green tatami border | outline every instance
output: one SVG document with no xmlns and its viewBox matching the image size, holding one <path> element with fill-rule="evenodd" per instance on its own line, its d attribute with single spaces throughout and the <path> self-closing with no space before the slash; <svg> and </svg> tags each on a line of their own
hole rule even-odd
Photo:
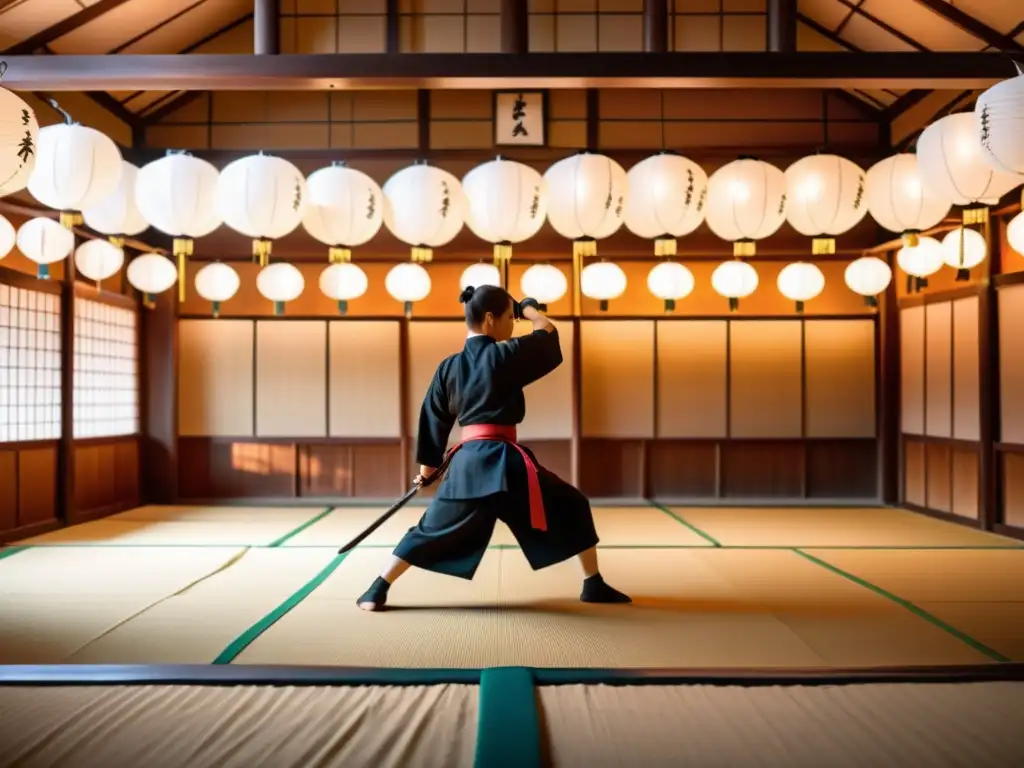
<svg viewBox="0 0 1024 768">
<path fill-rule="evenodd" d="M 662 511 L 705 540 L 715 547 L 722 547 L 723 545 L 718 540 L 687 521 L 681 516 L 664 505 L 648 499 L 647 502 L 653 507 Z"/>
<path fill-rule="evenodd" d="M 480 673 L 478 697 L 479 704 L 474 768 L 540 768 L 542 760 L 541 718 L 537 701 L 536 685 L 533 670 L 523 667 L 484 668 Z"/>
<path fill-rule="evenodd" d="M 319 513 L 296 528 L 273 542 L 267 546 L 273 548 L 280 547 L 292 538 L 315 524 L 332 513 L 337 508 L 333 506 L 328 506 Z"/>
</svg>

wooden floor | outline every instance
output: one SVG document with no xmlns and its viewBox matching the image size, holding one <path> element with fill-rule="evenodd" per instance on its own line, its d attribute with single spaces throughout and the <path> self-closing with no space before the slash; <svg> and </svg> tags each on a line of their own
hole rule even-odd
<svg viewBox="0 0 1024 768">
<path fill-rule="evenodd" d="M 266 664 L 430 668 L 544 667 L 687 668 L 828 668 L 994 664 L 1024 660 L 1024 543 L 894 509 L 670 508 L 650 507 L 596 508 L 603 571 L 608 581 L 634 596 L 632 606 L 586 606 L 578 602 L 579 576 L 573 561 L 537 573 L 530 570 L 507 529 L 500 526 L 474 582 L 412 571 L 392 589 L 393 610 L 380 614 L 361 613 L 353 603 L 386 561 L 388 550 L 423 510 L 405 509 L 345 558 L 335 550 L 383 510 L 371 508 L 144 507 L 104 520 L 57 531 L 0 550 L 0 664 Z"/>
</svg>

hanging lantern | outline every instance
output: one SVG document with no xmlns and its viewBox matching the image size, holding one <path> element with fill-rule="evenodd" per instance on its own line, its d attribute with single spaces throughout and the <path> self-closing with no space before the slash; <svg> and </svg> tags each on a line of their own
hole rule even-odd
<svg viewBox="0 0 1024 768">
<path fill-rule="evenodd" d="M 63 260 L 69 256 L 74 248 L 74 235 L 70 230 L 52 219 L 41 217 L 26 221 L 17 231 L 16 244 L 21 253 L 38 265 L 37 274 L 38 279 L 49 279 L 50 275 L 49 266 Z"/>
<path fill-rule="evenodd" d="M 708 200 L 706 215 L 708 226 L 717 237 L 733 243 L 733 254 L 738 257 L 753 256 L 756 250 L 755 241 L 769 237 L 776 232 L 785 220 L 786 204 L 786 178 L 783 172 L 771 164 L 753 158 L 742 158 L 723 166 L 710 177 L 708 184 Z"/>
<path fill-rule="evenodd" d="M 413 304 L 424 299 L 429 295 L 431 288 L 431 279 L 426 269 L 418 263 L 407 263 L 396 264 L 388 273 L 385 280 L 385 287 L 388 293 L 398 301 L 403 303 L 406 317 L 410 317 Z"/>
<path fill-rule="evenodd" d="M 368 287 L 368 278 L 361 268 L 354 264 L 345 262 L 331 264 L 323 270 L 318 281 L 322 293 L 329 298 L 337 302 L 339 313 L 344 316 L 347 312 L 347 303 L 365 294 Z"/>
<path fill-rule="evenodd" d="M 520 288 L 524 297 L 534 298 L 541 306 L 542 311 L 546 311 L 547 305 L 561 299 L 568 290 L 568 282 L 564 273 L 552 264 L 540 263 L 531 266 L 522 274 Z"/>
<path fill-rule="evenodd" d="M 623 294 L 627 286 L 627 279 L 625 274 L 619 266 L 611 262 L 600 261 L 586 266 L 581 272 L 581 292 L 589 298 L 598 300 L 600 311 L 606 311 L 610 300 L 614 300 Z"/>
<path fill-rule="evenodd" d="M 1024 136 L 1021 129 L 1021 122 L 1024 118 L 1024 67 L 1017 63 L 1018 76 L 999 83 L 985 91 L 977 98 L 974 113 L 976 117 L 975 128 L 982 150 L 982 158 L 993 170 L 1015 174 L 1024 174 Z"/>
<path fill-rule="evenodd" d="M 676 307 L 676 302 L 686 297 L 694 290 L 695 280 L 689 269 L 679 263 L 666 261 L 658 264 L 652 268 L 648 275 L 647 282 L 648 289 L 655 297 L 664 301 L 666 312 L 674 311 Z"/>
<path fill-rule="evenodd" d="M 302 173 L 291 163 L 279 157 L 266 155 L 261 152 L 229 163 L 221 172 L 217 186 L 217 208 L 225 224 L 233 230 L 253 240 L 253 257 L 260 265 L 267 267 L 272 250 L 272 241 L 288 235 L 301 224 L 308 203 L 306 182 Z"/>
<path fill-rule="evenodd" d="M 1019 254 L 1024 256 L 1024 211 L 1016 215 L 1009 223 L 1006 230 L 1007 240 L 1011 248 Z"/>
<path fill-rule="evenodd" d="M 691 233 L 704 221 L 704 210 L 707 198 L 708 177 L 701 167 L 692 161 L 674 152 L 662 152 L 639 162 L 630 169 L 627 175 L 629 194 L 626 198 L 623 218 L 626 228 L 639 237 L 654 241 L 654 254 L 659 257 L 676 255 L 677 250 L 676 239 Z"/>
<path fill-rule="evenodd" d="M 797 262 L 788 265 L 781 270 L 777 279 L 777 285 L 781 294 L 788 299 L 795 302 L 797 312 L 802 314 L 806 302 L 820 295 L 825 286 L 825 278 L 819 267 L 814 264 L 805 262 Z"/>
<path fill-rule="evenodd" d="M 957 270 L 956 281 L 969 281 L 969 270 L 977 266 L 983 262 L 987 254 L 987 244 L 983 235 L 975 230 L 962 226 L 949 232 L 941 242 L 943 259 L 945 264 Z"/>
<path fill-rule="evenodd" d="M 170 289 L 178 278 L 178 271 L 174 263 L 163 255 L 155 253 L 146 253 L 135 257 L 129 262 L 126 273 L 128 281 L 133 287 L 144 295 L 144 301 L 147 305 L 151 305 L 155 296 Z"/>
<path fill-rule="evenodd" d="M 864 297 L 866 305 L 877 307 L 878 303 L 877 296 L 887 289 L 892 277 L 892 270 L 885 261 L 875 256 L 866 256 L 857 259 L 848 265 L 844 274 L 845 283 L 851 291 Z"/>
<path fill-rule="evenodd" d="M 257 276 L 256 285 L 258 292 L 274 304 L 274 314 L 278 316 L 284 313 L 285 304 L 298 298 L 304 290 L 305 282 L 302 274 L 294 265 L 286 262 L 278 262 L 262 268 Z"/>
<path fill-rule="evenodd" d="M 4 216 L 0 215 L 0 260 L 4 259 L 14 248 L 17 240 L 17 233 L 13 226 Z"/>
<path fill-rule="evenodd" d="M 140 169 L 131 163 L 121 160 L 122 170 L 119 183 L 114 192 L 93 206 L 82 211 L 85 224 L 95 231 L 108 236 L 112 244 L 121 249 L 125 244 L 125 238 L 140 234 L 148 228 L 149 224 L 138 208 L 136 202 L 136 185 Z"/>
<path fill-rule="evenodd" d="M 37 159 L 39 132 L 38 122 L 34 112 L 28 104 L 12 91 L 0 87 L 0 197 L 10 195 L 25 189 L 33 172 Z M 6 62 L 0 62 L 0 83 L 7 66 Z"/>
<path fill-rule="evenodd" d="M 512 255 L 512 246 L 535 236 L 544 223 L 547 213 L 547 185 L 540 173 L 526 165 L 499 157 L 471 170 L 461 181 L 467 202 L 466 225 L 479 238 L 493 245 L 494 264 L 498 267 L 504 286 L 507 279 L 507 267 Z"/>
<path fill-rule="evenodd" d="M 573 241 L 573 256 L 590 257 L 598 255 L 596 241 L 608 237 L 622 227 L 627 187 L 627 174 L 617 162 L 604 155 L 585 152 L 564 159 L 552 165 L 543 176 L 548 188 L 548 219 L 558 234 Z"/>
<path fill-rule="evenodd" d="M 915 245 L 904 245 L 897 254 L 896 259 L 897 265 L 907 276 L 908 292 L 912 290 L 915 285 L 919 289 L 927 286 L 927 278 L 941 269 L 944 263 L 944 257 L 941 244 L 932 237 L 918 237 Z"/>
<path fill-rule="evenodd" d="M 102 281 L 110 278 L 120 270 L 124 263 L 124 253 L 122 249 L 106 240 L 92 239 L 85 242 L 76 249 L 74 259 L 77 272 L 97 283 L 97 288 Z"/>
<path fill-rule="evenodd" d="M 465 221 L 467 202 L 460 182 L 451 174 L 434 166 L 418 164 L 403 169 L 391 176 L 383 186 L 383 192 L 386 202 L 384 213 L 384 224 L 393 235 L 411 247 L 412 262 L 428 263 L 432 258 L 432 250 L 447 244 L 459 233 Z"/>
<path fill-rule="evenodd" d="M 149 163 L 140 169 L 135 185 L 135 201 L 140 212 L 148 223 L 157 230 L 173 238 L 173 255 L 177 263 L 179 302 L 185 301 L 185 275 L 187 258 L 193 254 L 194 240 L 210 234 L 223 223 L 216 204 L 219 173 L 211 163 L 184 152 L 170 151 L 165 157 Z"/>
<path fill-rule="evenodd" d="M 204 299 L 212 303 L 212 313 L 215 318 L 219 317 L 221 305 L 235 296 L 240 286 L 240 278 L 236 271 L 229 265 L 221 262 L 216 262 L 205 265 L 197 272 L 194 279 L 196 291 Z"/>
<path fill-rule="evenodd" d="M 722 263 L 715 270 L 712 275 L 712 287 L 720 295 L 729 299 L 729 305 L 730 311 L 737 311 L 739 304 L 739 300 L 748 297 L 756 290 L 759 280 L 756 269 L 744 261 L 736 259 Z"/>
<path fill-rule="evenodd" d="M 351 250 L 370 241 L 382 227 L 384 210 L 383 193 L 379 185 L 367 175 L 337 162 L 312 173 L 306 182 L 308 203 L 302 221 L 303 227 L 316 240 L 329 247 L 329 263 L 343 263 L 351 260 Z"/>
<path fill-rule="evenodd" d="M 901 234 L 907 246 L 914 246 L 920 232 L 939 224 L 948 213 L 953 204 L 938 192 L 924 183 L 919 171 L 917 157 L 911 154 L 897 154 L 878 162 L 868 170 L 866 180 L 866 193 L 869 212 L 878 224 L 888 231 Z"/>
<path fill-rule="evenodd" d="M 501 286 L 501 277 L 500 268 L 494 264 L 478 263 L 469 266 L 463 272 L 460 278 L 460 288 L 464 289 L 469 286 L 479 287 L 485 285 Z"/>
<path fill-rule="evenodd" d="M 812 255 L 830 255 L 835 253 L 835 237 L 847 232 L 859 223 L 868 212 L 865 197 L 866 174 L 860 167 L 846 159 L 835 155 L 812 155 L 798 161 L 785 170 L 786 186 L 786 220 L 801 234 L 812 239 Z"/>
</svg>

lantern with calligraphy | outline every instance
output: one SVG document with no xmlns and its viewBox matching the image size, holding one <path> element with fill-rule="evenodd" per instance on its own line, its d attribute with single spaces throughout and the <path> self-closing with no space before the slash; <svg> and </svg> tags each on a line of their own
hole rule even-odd
<svg viewBox="0 0 1024 768">
<path fill-rule="evenodd" d="M 17 231 L 16 244 L 21 253 L 38 265 L 37 274 L 39 279 L 49 279 L 50 275 L 49 269 L 50 265 L 61 261 L 68 257 L 74 248 L 74 236 L 71 230 L 50 218 L 38 217 L 25 222 Z"/>
<path fill-rule="evenodd" d="M 877 307 L 878 303 L 877 296 L 888 288 L 893 273 L 886 262 L 876 256 L 865 256 L 857 259 L 848 265 L 844 273 L 844 277 L 846 284 L 850 290 L 859 295 L 863 296 L 867 305 Z"/>
<path fill-rule="evenodd" d="M 787 188 L 786 203 L 786 218 L 792 227 L 804 236 L 812 238 L 812 255 L 835 254 L 835 237 L 846 233 L 860 222 L 867 213 L 865 194 L 865 172 L 855 164 L 839 156 L 822 154 L 805 157 L 788 167 L 785 174 Z"/>
<path fill-rule="evenodd" d="M 919 170 L 917 158 L 911 154 L 898 154 L 879 161 L 868 170 L 866 178 L 866 193 L 868 210 L 877 223 L 887 230 L 901 234 L 907 246 L 915 246 L 919 233 L 940 223 L 949 211 L 953 203 L 924 182 Z"/>
<path fill-rule="evenodd" d="M 627 175 L 629 193 L 625 200 L 624 221 L 626 228 L 639 237 L 654 241 L 655 256 L 671 256 L 677 253 L 676 239 L 691 233 L 703 223 L 708 184 L 708 177 L 698 164 L 674 152 L 662 152 L 639 162 L 630 169 Z"/>
<path fill-rule="evenodd" d="M 24 190 L 28 183 L 36 163 L 39 129 L 35 113 L 28 104 L 12 91 L 0 87 L 0 198 Z M 0 62 L 0 82 L 7 67 L 6 62 Z"/>
<path fill-rule="evenodd" d="M 319 287 L 324 295 L 337 302 L 339 314 L 346 315 L 348 307 L 348 302 L 364 295 L 368 287 L 368 278 L 362 269 L 355 264 L 348 262 L 339 262 L 330 265 L 324 269 L 319 278 Z"/>
<path fill-rule="evenodd" d="M 776 232 L 785 220 L 786 204 L 786 176 L 781 170 L 766 162 L 750 158 L 741 158 L 720 168 L 709 178 L 706 217 L 708 226 L 717 237 L 733 243 L 733 253 L 737 258 L 755 255 L 756 241 L 768 237 Z"/>
<path fill-rule="evenodd" d="M 263 267 L 257 276 L 256 285 L 257 289 L 262 296 L 273 302 L 274 314 L 278 316 L 284 314 L 285 304 L 298 298 L 304 290 L 305 282 L 302 273 L 292 264 L 285 262 L 279 262 Z"/>
<path fill-rule="evenodd" d="M 230 265 L 220 262 L 214 262 L 204 266 L 196 273 L 194 282 L 197 293 L 204 299 L 212 303 L 212 313 L 215 318 L 219 317 L 221 305 L 235 296 L 240 286 L 240 279 L 238 274 Z"/>
<path fill-rule="evenodd" d="M 451 174 L 435 166 L 417 164 L 405 168 L 392 175 L 383 186 L 385 201 L 384 224 L 393 235 L 411 247 L 411 258 L 414 263 L 430 262 L 433 249 L 446 245 L 461 231 L 465 221 L 467 203 L 460 181 Z"/>
<path fill-rule="evenodd" d="M 406 317 L 411 317 L 413 304 L 424 299 L 429 295 L 431 288 L 431 279 L 426 269 L 419 262 L 409 262 L 396 265 L 388 273 L 385 279 L 385 287 L 388 293 L 398 301 L 403 303 Z"/>
<path fill-rule="evenodd" d="M 777 285 L 781 294 L 795 303 L 797 312 L 802 314 L 806 302 L 811 300 L 821 294 L 825 286 L 825 278 L 819 267 L 814 264 L 806 262 L 796 262 L 788 265 L 781 270 L 777 279 Z"/>
<path fill-rule="evenodd" d="M 119 183 L 115 191 L 97 204 L 82 211 L 85 224 L 95 231 L 108 236 L 112 244 L 119 248 L 124 248 L 125 238 L 140 234 L 148 228 L 148 223 L 137 207 L 135 193 L 139 170 L 134 164 L 122 160 L 122 171 Z"/>
<path fill-rule="evenodd" d="M 896 258 L 897 265 L 907 276 L 908 293 L 916 286 L 919 289 L 927 286 L 927 278 L 941 269 L 944 263 L 944 256 L 940 242 L 930 237 L 917 237 L 913 245 L 905 244 L 898 252 Z"/>
<path fill-rule="evenodd" d="M 1020 127 L 1024 118 L 1024 66 L 1017 64 L 1018 76 L 996 84 L 981 94 L 976 101 L 974 113 L 976 117 L 975 127 L 982 150 L 982 159 L 994 170 L 1014 174 L 1024 174 L 1024 133 Z"/>
<path fill-rule="evenodd" d="M 151 305 L 155 296 L 170 289 L 178 278 L 178 271 L 174 263 L 163 255 L 155 253 L 146 253 L 137 256 L 129 262 L 126 274 L 129 283 L 144 295 L 144 301 L 147 305 Z"/>
<path fill-rule="evenodd" d="M 568 290 L 568 283 L 564 272 L 551 264 L 541 263 L 530 266 L 522 275 L 520 287 L 523 296 L 534 298 L 541 306 L 541 310 L 547 310 L 547 305 L 562 298 Z"/>
<path fill-rule="evenodd" d="M 665 261 L 652 268 L 648 275 L 647 283 L 650 293 L 663 301 L 667 313 L 675 310 L 677 301 L 686 297 L 694 290 L 695 282 L 692 272 L 680 263 Z"/>
<path fill-rule="evenodd" d="M 16 243 L 16 231 L 13 226 L 4 216 L 0 215 L 0 260 L 4 259 L 14 248 Z"/>
<path fill-rule="evenodd" d="M 96 283 L 98 288 L 102 281 L 110 278 L 120 270 L 124 263 L 124 253 L 121 248 L 106 240 L 90 239 L 85 242 L 76 249 L 74 259 L 77 272 Z"/>
<path fill-rule="evenodd" d="M 596 242 L 613 234 L 622 226 L 627 188 L 627 174 L 619 164 L 607 156 L 588 152 L 583 152 L 557 162 L 548 169 L 544 176 L 548 186 L 548 219 L 553 227 L 560 235 L 573 241 L 573 256 L 589 257 L 598 255 Z"/>
<path fill-rule="evenodd" d="M 744 261 L 738 259 L 721 263 L 712 274 L 712 287 L 720 295 L 728 298 L 730 311 L 737 311 L 740 299 L 746 298 L 755 291 L 759 283 L 759 278 L 755 268 Z"/>
<path fill-rule="evenodd" d="M 351 250 L 371 240 L 379 231 L 383 222 L 384 203 L 382 190 L 374 180 L 362 172 L 335 163 L 312 173 L 307 181 L 308 204 L 302 220 L 303 227 L 315 239 L 329 247 L 329 261 L 334 264 L 351 261 Z"/>
<path fill-rule="evenodd" d="M 469 286 L 478 287 L 484 285 L 489 285 L 500 286 L 502 279 L 499 267 L 493 264 L 482 263 L 479 263 L 468 266 L 463 272 L 460 278 L 460 288 L 464 289 Z"/>
<path fill-rule="evenodd" d="M 943 258 L 945 264 L 957 270 L 956 281 L 967 281 L 970 277 L 969 270 L 981 264 L 987 256 L 987 245 L 984 235 L 963 225 L 949 232 L 941 242 Z"/>
</svg>

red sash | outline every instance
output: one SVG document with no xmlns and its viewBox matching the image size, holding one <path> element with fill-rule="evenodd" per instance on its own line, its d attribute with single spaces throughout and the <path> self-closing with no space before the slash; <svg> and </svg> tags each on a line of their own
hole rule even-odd
<svg viewBox="0 0 1024 768">
<path fill-rule="evenodd" d="M 531 524 L 534 529 L 546 531 L 547 527 L 543 498 L 540 485 L 538 468 L 527 452 L 517 443 L 517 431 L 515 426 L 493 425 L 472 425 L 461 428 L 462 440 L 451 448 L 447 455 L 449 459 L 464 443 L 472 441 L 498 441 L 508 443 L 520 453 L 526 466 L 528 487 Z"/>
</svg>

